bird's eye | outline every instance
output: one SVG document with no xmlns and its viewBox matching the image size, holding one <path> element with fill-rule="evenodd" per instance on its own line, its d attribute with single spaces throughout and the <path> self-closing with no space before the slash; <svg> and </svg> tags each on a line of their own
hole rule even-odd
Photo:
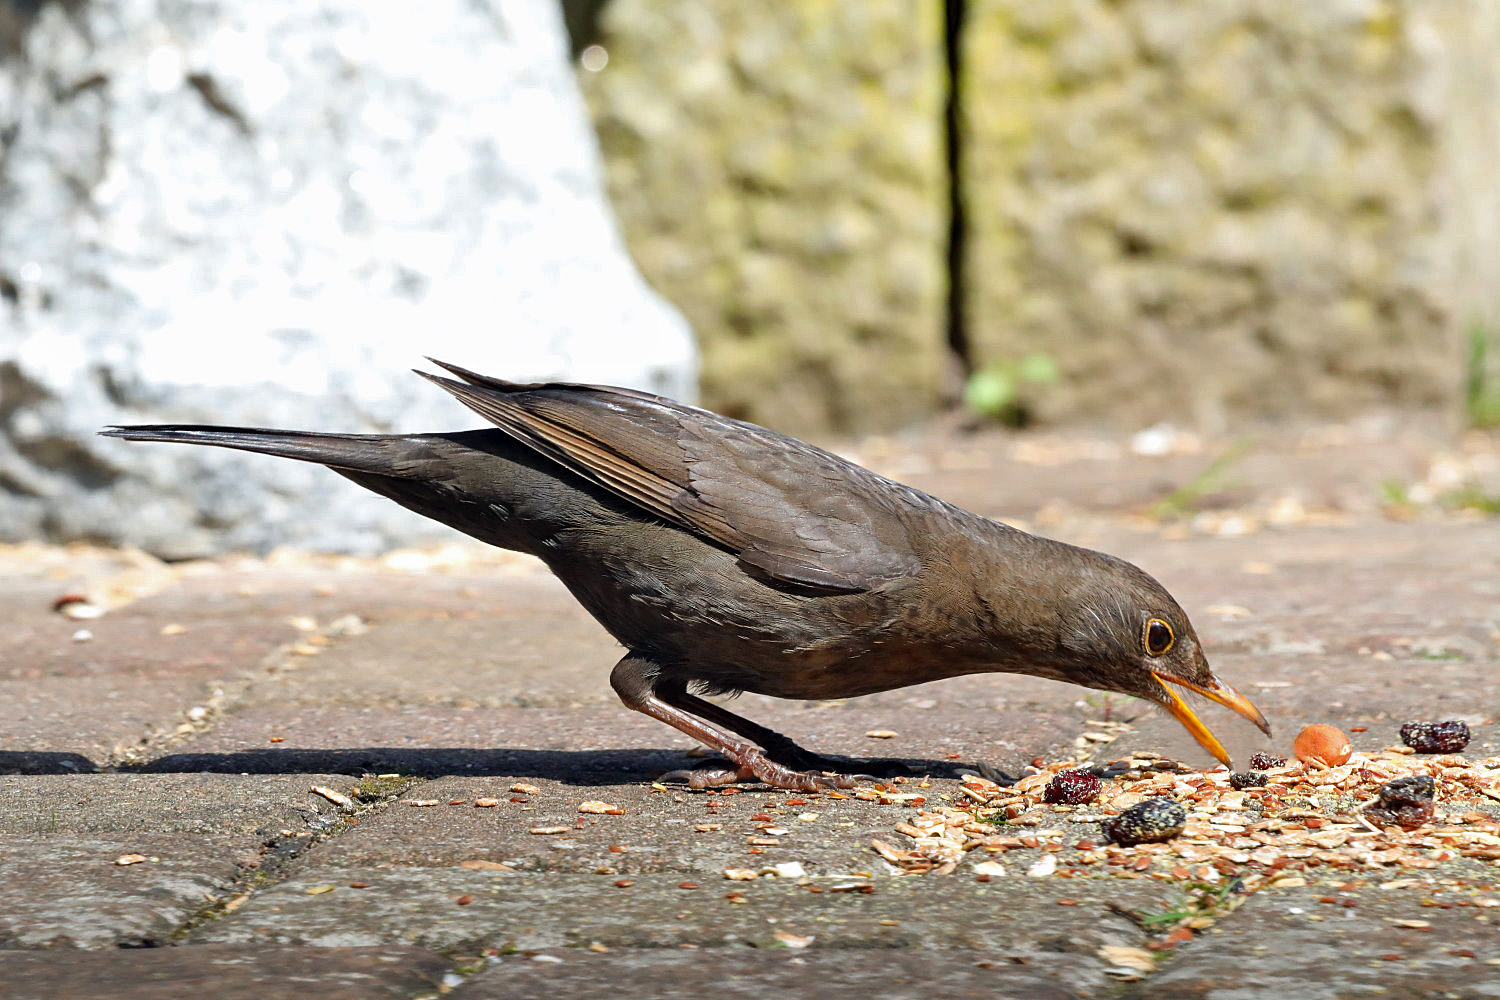
<svg viewBox="0 0 1500 1000">
<path fill-rule="evenodd" d="M 1157 618 L 1152 618 L 1146 623 L 1145 632 L 1145 643 L 1148 653 L 1153 656 L 1161 656 L 1168 652 L 1173 646 L 1175 642 L 1175 635 L 1170 625 L 1164 620 Z"/>
</svg>

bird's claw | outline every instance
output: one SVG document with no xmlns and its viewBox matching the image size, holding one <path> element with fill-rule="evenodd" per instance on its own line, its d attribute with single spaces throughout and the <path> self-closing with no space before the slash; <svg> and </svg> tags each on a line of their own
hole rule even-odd
<svg viewBox="0 0 1500 1000">
<path fill-rule="evenodd" d="M 712 765 L 703 768 L 673 771 L 661 776 L 658 781 L 682 781 L 695 790 L 716 787 L 742 781 L 758 781 L 777 788 L 807 792 L 854 788 L 861 781 L 875 782 L 880 779 L 864 774 L 844 774 L 828 771 L 798 771 L 770 760 L 760 751 L 751 751 L 742 755 L 734 767 Z"/>
</svg>

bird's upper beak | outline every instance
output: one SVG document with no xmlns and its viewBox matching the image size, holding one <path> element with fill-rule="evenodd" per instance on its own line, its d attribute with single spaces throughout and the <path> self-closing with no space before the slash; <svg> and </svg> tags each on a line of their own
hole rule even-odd
<svg viewBox="0 0 1500 1000">
<path fill-rule="evenodd" d="M 1267 735 L 1271 735 L 1271 727 L 1261 712 L 1243 695 L 1233 688 L 1211 678 L 1206 686 L 1182 678 L 1153 671 L 1153 675 L 1166 692 L 1170 699 L 1166 706 L 1178 721 L 1182 723 L 1196 741 L 1222 763 L 1229 767 L 1231 762 L 1228 754 L 1221 743 L 1185 702 L 1175 689 L 1174 685 L 1190 690 L 1230 709 L 1248 719 Z"/>
</svg>

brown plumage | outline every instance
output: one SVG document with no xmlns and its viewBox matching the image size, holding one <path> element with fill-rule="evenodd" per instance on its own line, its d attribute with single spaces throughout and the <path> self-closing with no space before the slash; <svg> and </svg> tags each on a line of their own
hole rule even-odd
<svg viewBox="0 0 1500 1000">
<path fill-rule="evenodd" d="M 805 768 L 824 763 L 784 738 L 690 693 L 748 691 L 786 698 L 817 699 L 854 696 L 967 673 L 1005 671 L 1049 677 L 1148 699 L 1170 710 L 1205 747 L 1227 763 L 1225 750 L 1175 692 L 1181 686 L 1226 705 L 1270 731 L 1250 701 L 1214 679 L 1186 614 L 1155 580 L 1129 563 L 982 518 L 780 433 L 634 390 L 560 383 L 516 384 L 438 363 L 462 382 L 422 373 L 495 426 L 489 430 L 417 435 L 344 435 L 238 428 L 156 425 L 110 428 L 108 437 L 216 445 L 318 462 L 406 507 L 492 544 L 537 555 L 628 651 L 610 678 L 623 703 L 686 732 L 726 755 L 734 766 L 691 772 L 695 787 L 751 778 L 794 789 L 849 783 L 849 777 Z"/>
</svg>

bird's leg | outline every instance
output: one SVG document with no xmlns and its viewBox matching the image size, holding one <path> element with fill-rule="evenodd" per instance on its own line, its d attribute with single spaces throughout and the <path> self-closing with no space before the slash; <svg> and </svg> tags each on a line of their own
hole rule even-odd
<svg viewBox="0 0 1500 1000">
<path fill-rule="evenodd" d="M 756 744 L 779 762 L 795 768 L 810 769 L 830 763 L 827 759 L 802 747 L 789 738 L 704 699 L 689 693 L 681 681 L 659 680 L 655 688 L 656 695 L 667 704 L 736 734 Z"/>
<path fill-rule="evenodd" d="M 798 771 L 768 759 L 763 748 L 716 720 L 705 719 L 668 701 L 658 693 L 659 680 L 656 665 L 640 657 L 629 655 L 618 662 L 611 674 L 611 685 L 626 706 L 674 727 L 728 757 L 735 767 L 677 772 L 664 776 L 670 778 L 684 777 L 691 788 L 702 788 L 745 780 L 758 780 L 774 787 L 805 791 L 851 787 L 856 783 L 853 776 Z M 691 698 L 678 686 L 675 694 Z"/>
<path fill-rule="evenodd" d="M 656 684 L 656 693 L 663 701 L 690 714 L 709 721 L 759 745 L 773 761 L 796 770 L 823 772 L 840 770 L 842 762 L 806 749 L 787 737 L 704 699 L 688 693 L 683 682 L 662 680 Z M 870 763 L 879 764 L 879 770 L 905 774 L 912 773 L 905 762 L 884 758 Z M 859 781 L 880 781 L 874 774 L 862 773 L 848 776 Z"/>
</svg>

